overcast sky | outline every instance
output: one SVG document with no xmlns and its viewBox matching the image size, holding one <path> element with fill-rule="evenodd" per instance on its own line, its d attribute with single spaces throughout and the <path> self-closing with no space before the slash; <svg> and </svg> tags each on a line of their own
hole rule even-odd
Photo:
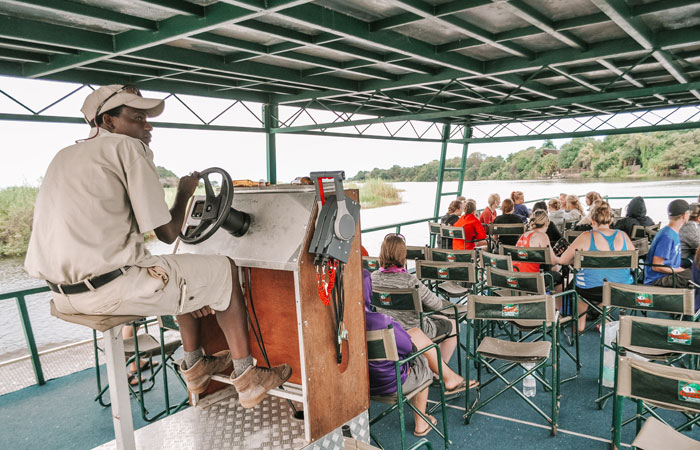
<svg viewBox="0 0 700 450">
<path fill-rule="evenodd" d="M 277 154 L 278 182 L 286 182 L 315 170 L 344 170 L 349 178 L 361 170 L 370 170 L 376 167 L 388 168 L 395 164 L 408 167 L 440 158 L 440 144 L 366 139 L 340 138 L 284 134 L 277 137 Z M 227 170 L 233 178 L 258 180 L 266 177 L 265 142 L 264 133 L 244 133 L 161 129 L 155 128 L 151 144 L 156 164 L 166 167 L 179 175 L 217 165 Z M 0 166 L 0 188 L 21 184 L 37 185 L 56 152 L 82 138 L 87 137 L 88 125 L 52 124 L 29 122 L 0 121 L 0 149 L 6 158 Z M 42 109 L 81 86 L 74 84 L 0 77 L 0 113 L 30 113 L 2 92 L 15 98 L 34 111 Z M 209 121 L 233 102 L 225 100 L 180 96 L 204 120 Z M 84 99 L 92 90 L 84 87 L 64 101 L 46 110 L 41 114 L 80 117 L 80 108 Z M 468 151 L 504 156 L 532 145 L 539 146 L 543 141 L 527 141 L 492 144 L 471 144 Z M 195 123 L 197 119 L 176 99 L 171 97 L 166 102 L 165 112 L 155 121 Z M 259 122 L 239 103 L 213 123 L 223 125 L 259 126 Z M 450 144 L 447 157 L 458 156 L 461 152 L 461 145 Z M 260 104 L 247 104 L 259 116 Z M 144 92 L 146 96 L 157 96 L 162 98 L 165 94 Z M 568 140 L 555 140 L 555 145 L 560 146 Z"/>
</svg>

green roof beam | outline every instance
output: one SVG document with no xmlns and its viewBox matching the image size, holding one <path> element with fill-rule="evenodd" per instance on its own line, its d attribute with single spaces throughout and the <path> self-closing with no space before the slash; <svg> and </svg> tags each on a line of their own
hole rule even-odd
<svg viewBox="0 0 700 450">
<path fill-rule="evenodd" d="M 147 3 L 175 14 L 183 14 L 203 17 L 205 14 L 205 8 L 202 6 L 182 0 L 141 0 L 139 1 Z"/>
<path fill-rule="evenodd" d="M 134 29 L 156 31 L 157 27 L 156 21 L 141 18 L 85 4 L 81 4 L 63 0 L 3 0 L 4 4 L 30 5 L 38 9 L 51 12 L 60 12 L 67 13 L 85 19 L 98 20 L 113 24 L 125 26 Z"/>
<path fill-rule="evenodd" d="M 455 0 L 445 4 L 433 6 L 432 16 L 440 17 L 445 16 L 465 11 L 482 6 L 490 4 L 490 0 Z M 376 31 L 385 30 L 420 21 L 425 19 L 421 15 L 410 13 L 405 13 L 399 15 L 375 21 L 370 23 L 370 27 L 371 31 Z"/>
<path fill-rule="evenodd" d="M 79 50 L 85 50 L 103 53 L 111 53 L 114 49 L 112 36 L 105 34 L 25 19 L 8 16 L 0 15 L 0 37 L 19 40 L 25 42 L 63 46 Z"/>
<path fill-rule="evenodd" d="M 0 48 L 0 59 L 9 60 L 22 63 L 27 62 L 37 63 L 48 62 L 49 60 L 49 55 L 44 54 L 4 48 Z"/>
</svg>

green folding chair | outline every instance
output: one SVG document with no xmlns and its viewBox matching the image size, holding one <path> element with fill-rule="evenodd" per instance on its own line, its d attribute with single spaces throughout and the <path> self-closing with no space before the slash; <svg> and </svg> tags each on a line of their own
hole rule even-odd
<svg viewBox="0 0 700 450">
<path fill-rule="evenodd" d="M 501 254 L 511 256 L 513 262 L 538 263 L 545 266 L 540 269 L 545 271 L 545 277 L 548 281 L 549 290 L 553 292 L 554 288 L 554 277 L 547 271 L 551 270 L 552 264 L 551 251 L 550 247 L 521 247 L 506 245 L 501 245 L 499 250 Z"/>
<path fill-rule="evenodd" d="M 564 233 L 563 237 L 569 244 L 573 243 L 576 238 L 581 234 L 585 232 L 584 231 L 578 230 L 565 230 Z"/>
<path fill-rule="evenodd" d="M 482 268 L 484 275 L 486 267 L 490 267 L 499 269 L 504 270 L 513 271 L 512 259 L 510 255 L 504 255 L 492 253 L 482 250 L 480 253 L 481 268 Z"/>
<path fill-rule="evenodd" d="M 521 236 L 525 231 L 525 223 L 515 224 L 509 224 L 511 223 L 502 224 L 490 223 L 488 229 L 488 251 L 494 253 L 499 245 L 499 241 L 494 237 L 507 236 Z"/>
<path fill-rule="evenodd" d="M 407 252 L 407 261 L 418 260 L 426 260 L 428 255 L 429 247 L 427 246 L 406 246 Z"/>
<path fill-rule="evenodd" d="M 693 290 L 687 289 L 668 288 L 645 285 L 630 285 L 618 283 L 605 282 L 603 286 L 603 294 L 601 323 L 606 323 L 615 311 L 622 309 L 629 311 L 637 311 L 645 313 L 651 312 L 684 315 L 691 317 L 694 322 L 698 315 L 694 311 L 694 295 Z M 606 393 L 603 383 L 605 366 L 604 365 L 604 354 L 605 348 L 615 352 L 615 347 L 606 344 L 606 327 L 602 325 L 600 341 L 598 387 L 598 396 L 596 400 L 599 409 L 603 409 L 609 399 L 613 394 L 612 390 Z"/>
<path fill-rule="evenodd" d="M 476 250 L 464 250 L 442 249 L 430 249 L 427 258 L 423 258 L 428 261 L 458 263 L 476 263 Z"/>
<path fill-rule="evenodd" d="M 512 390 L 540 415 L 545 419 L 551 428 L 552 435 L 556 435 L 558 423 L 560 385 L 558 331 L 554 298 L 548 295 L 532 296 L 505 296 L 469 296 L 467 318 L 467 345 L 469 346 L 473 328 L 476 321 L 489 322 L 493 321 L 534 320 L 541 322 L 543 331 L 540 341 L 516 342 L 487 336 L 483 338 L 473 354 L 467 353 L 467 369 L 466 378 L 471 380 L 471 360 L 475 363 L 480 383 L 474 402 L 471 402 L 471 392 L 466 393 L 466 404 L 465 423 L 469 424 L 474 413 L 482 409 L 506 391 Z M 531 374 L 551 395 L 551 414 L 546 413 L 517 387 L 522 380 Z M 481 393 L 486 387 L 497 380 L 503 382 L 504 386 L 488 398 L 482 400 Z M 483 382 L 481 375 L 481 367 L 487 368 L 494 375 Z M 511 379 L 507 378 L 508 373 L 519 367 L 525 372 Z M 525 363 L 534 365 L 530 368 L 525 369 Z M 496 365 L 495 361 L 501 361 L 503 365 Z M 551 341 L 546 339 L 551 335 Z"/>
<path fill-rule="evenodd" d="M 434 222 L 428 222 L 430 247 L 434 248 L 437 244 L 437 243 L 441 236 L 441 224 Z"/>
<path fill-rule="evenodd" d="M 479 281 L 476 274 L 476 264 L 472 262 L 426 261 L 417 261 L 416 268 L 416 276 L 421 280 L 426 281 L 437 282 L 437 291 L 447 299 L 458 298 L 458 303 L 460 303 L 468 293 L 475 293 L 479 286 Z"/>
<path fill-rule="evenodd" d="M 640 450 L 649 450 L 671 448 L 675 450 L 696 450 L 700 449 L 700 442 L 696 441 L 677 431 L 672 427 L 660 421 L 653 417 L 649 417 L 644 422 L 644 424 L 632 444 L 632 448 Z"/>
<path fill-rule="evenodd" d="M 623 424 L 623 403 L 625 398 L 633 400 L 637 403 L 637 414 L 632 420 L 636 422 L 638 435 L 641 430 L 641 424 L 645 414 L 650 414 L 656 419 L 666 423 L 657 412 L 657 408 L 681 412 L 688 420 L 683 424 L 674 428 L 678 432 L 688 429 L 700 421 L 700 371 L 670 366 L 634 359 L 621 355 L 617 360 L 617 369 L 615 397 L 612 425 L 612 448 L 617 450 L 621 449 L 621 431 Z M 676 447 L 673 441 L 665 441 L 663 447 L 653 447 L 675 449 L 684 447 Z M 698 449 L 697 445 L 689 448 Z"/>
<path fill-rule="evenodd" d="M 635 281 L 638 279 L 639 273 L 638 268 L 639 258 L 636 250 L 626 251 L 585 251 L 577 250 L 574 257 L 573 268 L 574 280 L 576 280 L 580 271 L 586 269 L 598 270 L 625 269 L 629 270 Z M 603 309 L 579 294 L 579 299 L 586 303 L 589 307 L 601 314 Z M 585 330 L 578 330 L 578 310 L 574 319 L 575 327 L 577 332 Z M 600 318 L 590 324 L 589 328 L 601 323 Z"/>
<path fill-rule="evenodd" d="M 632 240 L 635 250 L 637 250 L 638 254 L 640 258 L 645 256 L 648 254 L 649 248 L 649 243 L 648 239 L 643 238 L 645 239 L 640 239 Z"/>
<path fill-rule="evenodd" d="M 379 262 L 378 257 L 367 256 L 363 256 L 362 259 L 362 267 L 367 270 L 371 273 L 378 270 L 379 268 Z"/>
<path fill-rule="evenodd" d="M 398 354 L 393 326 L 389 325 L 387 329 L 367 331 L 366 334 L 368 354 L 368 361 L 393 361 L 395 365 L 395 371 L 397 390 L 395 394 L 376 396 L 371 396 L 372 400 L 390 405 L 375 417 L 370 420 L 370 436 L 380 448 L 384 448 L 373 432 L 371 427 L 394 411 L 398 409 L 401 438 L 401 449 L 407 449 L 404 405 L 406 404 L 417 413 L 444 439 L 445 449 L 449 449 L 449 444 L 447 420 L 447 413 L 445 405 L 445 392 L 441 365 L 439 365 L 439 386 L 442 409 L 442 431 L 411 403 L 412 399 L 420 392 L 432 385 L 434 381 L 430 380 L 410 392 L 403 392 L 401 376 L 401 367 L 432 349 L 437 351 L 438 360 L 441 360 L 440 349 L 435 343 L 412 354 L 401 361 Z M 419 448 L 415 445 L 410 448 Z"/>
</svg>

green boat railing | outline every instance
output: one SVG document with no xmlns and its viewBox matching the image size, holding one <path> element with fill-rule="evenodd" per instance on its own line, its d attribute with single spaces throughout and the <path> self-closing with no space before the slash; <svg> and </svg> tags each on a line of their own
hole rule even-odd
<svg viewBox="0 0 700 450">
<path fill-rule="evenodd" d="M 37 384 L 41 385 L 45 384 L 45 380 L 33 331 L 26 304 L 25 297 L 49 291 L 49 286 L 40 286 L 21 290 L 0 293 L 0 301 L 3 300 L 15 299 L 17 307 L 20 317 L 26 342 L 28 347 L 35 377 Z"/>
<path fill-rule="evenodd" d="M 48 286 L 38 286 L 19 290 L 0 293 L 0 301 L 15 299 L 30 357 L 37 385 L 43 385 L 46 383 L 40 359 L 40 355 L 37 348 L 26 304 L 26 297 L 29 296 L 49 291 Z M 438 216 L 424 218 L 372 227 L 361 230 L 362 233 L 368 233 L 390 229 L 394 229 L 396 233 L 401 233 L 401 227 L 439 220 Z M 697 199 L 697 196 L 685 195 L 679 196 L 644 196 L 644 200 L 657 199 L 675 199 L 679 198 L 688 199 Z M 629 200 L 635 197 L 613 196 L 603 196 L 607 200 Z M 526 201 L 525 203 L 534 203 L 538 201 L 545 201 L 549 198 L 544 198 Z"/>
</svg>

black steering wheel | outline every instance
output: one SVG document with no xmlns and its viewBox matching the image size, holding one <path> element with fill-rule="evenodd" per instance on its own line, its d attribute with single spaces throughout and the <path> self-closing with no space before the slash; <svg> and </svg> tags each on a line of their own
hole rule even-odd
<svg viewBox="0 0 700 450">
<path fill-rule="evenodd" d="M 208 239 L 221 227 L 237 237 L 243 236 L 247 231 L 250 223 L 250 217 L 247 213 L 239 211 L 231 207 L 234 194 L 232 178 L 224 169 L 213 167 L 199 173 L 199 179 L 204 180 L 205 192 L 205 198 L 202 205 L 200 200 L 193 205 L 193 216 L 200 218 L 200 223 L 196 226 L 187 228 L 184 233 L 180 232 L 179 237 L 182 242 L 189 244 L 198 244 Z M 221 190 L 216 195 L 209 179 L 209 174 L 219 174 L 222 178 Z"/>
</svg>

